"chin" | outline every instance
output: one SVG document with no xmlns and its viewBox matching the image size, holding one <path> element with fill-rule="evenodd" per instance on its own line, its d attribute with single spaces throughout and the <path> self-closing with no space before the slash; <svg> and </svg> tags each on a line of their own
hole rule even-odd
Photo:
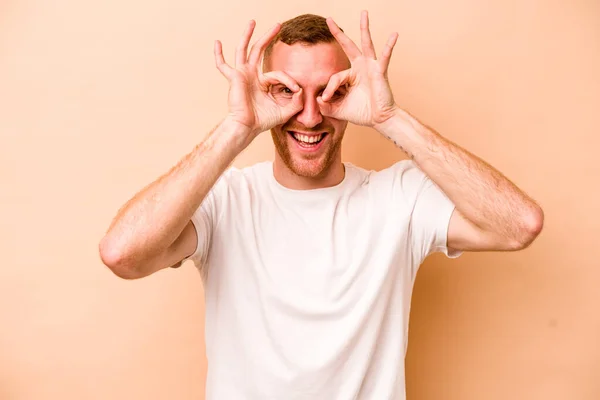
<svg viewBox="0 0 600 400">
<path fill-rule="evenodd" d="M 272 136 L 276 151 L 283 164 L 294 174 L 301 177 L 312 179 L 317 179 L 326 178 L 331 169 L 332 165 L 340 158 L 342 135 L 338 136 L 332 126 L 322 129 L 316 129 L 313 131 L 322 131 L 326 132 L 325 136 L 320 144 L 320 147 L 310 151 L 300 148 L 291 133 L 295 131 L 284 129 L 275 129 L 271 131 Z"/>
<path fill-rule="evenodd" d="M 324 176 L 329 168 L 331 161 L 328 166 L 327 160 L 323 157 L 319 157 L 318 159 L 306 159 L 293 154 L 292 159 L 287 159 L 283 158 L 285 165 L 296 175 L 308 178 L 319 178 Z"/>
</svg>

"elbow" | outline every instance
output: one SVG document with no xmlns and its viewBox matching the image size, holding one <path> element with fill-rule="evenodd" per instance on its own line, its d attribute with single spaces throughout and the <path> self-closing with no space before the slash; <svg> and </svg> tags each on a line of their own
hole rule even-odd
<svg viewBox="0 0 600 400">
<path fill-rule="evenodd" d="M 117 276 L 123 279 L 129 280 L 138 279 L 144 276 L 139 271 L 135 266 L 136 265 L 129 260 L 131 260 L 121 248 L 113 243 L 105 236 L 99 243 L 99 253 L 102 263 L 106 266 Z"/>
<path fill-rule="evenodd" d="M 535 205 L 522 219 L 521 232 L 518 239 L 515 244 L 516 250 L 520 250 L 529 247 L 542 231 L 544 223 L 544 213 L 540 206 Z"/>
</svg>

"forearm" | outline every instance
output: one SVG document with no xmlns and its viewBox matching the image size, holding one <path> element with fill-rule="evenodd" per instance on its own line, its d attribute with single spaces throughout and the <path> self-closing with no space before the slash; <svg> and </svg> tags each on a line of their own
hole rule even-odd
<svg viewBox="0 0 600 400">
<path fill-rule="evenodd" d="M 486 162 L 445 138 L 420 122 L 403 110 L 397 110 L 396 115 L 383 125 L 376 128 L 406 152 L 420 169 L 433 180 L 455 205 L 462 215 L 481 229 L 515 240 L 525 240 L 533 232 L 542 228 L 538 226 L 543 218 L 541 209 L 534 201 L 501 173 Z"/>
<path fill-rule="evenodd" d="M 115 263 L 131 266 L 141 265 L 164 251 L 178 238 L 205 197 L 221 175 L 245 146 L 244 134 L 238 126 L 225 121 L 218 126 L 199 144 L 176 165 L 165 174 L 139 192 L 118 211 L 100 245 L 101 251 Z"/>
</svg>

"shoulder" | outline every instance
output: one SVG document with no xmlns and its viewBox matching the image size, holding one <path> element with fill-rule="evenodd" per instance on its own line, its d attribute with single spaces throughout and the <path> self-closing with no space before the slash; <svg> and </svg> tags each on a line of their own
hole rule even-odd
<svg viewBox="0 0 600 400">
<path fill-rule="evenodd" d="M 237 193 L 251 191 L 259 189 L 261 185 L 264 185 L 267 180 L 269 172 L 272 171 L 272 162 L 266 161 L 242 168 L 231 166 L 219 177 L 213 188 L 215 195 L 222 196 L 226 196 Z"/>
<path fill-rule="evenodd" d="M 425 174 L 418 168 L 414 161 L 409 159 L 404 159 L 406 160 L 401 160 L 382 170 L 377 173 L 384 178 L 393 179 L 416 179 L 420 180 L 424 178 Z"/>
<path fill-rule="evenodd" d="M 378 171 L 369 171 L 368 176 L 365 182 L 368 184 L 370 192 L 383 203 L 385 199 L 393 204 L 411 208 L 423 192 L 430 185 L 431 181 L 428 177 L 416 164 L 413 160 L 405 159 L 396 162 L 388 167 Z"/>
<path fill-rule="evenodd" d="M 228 185 L 234 185 L 245 181 L 250 182 L 262 178 L 267 175 L 272 164 L 271 162 L 265 161 L 245 167 L 239 167 L 231 166 L 226 169 L 220 177 L 218 181 Z"/>
<path fill-rule="evenodd" d="M 399 161 L 386 168 L 379 171 L 369 170 L 370 171 L 363 170 L 366 174 L 366 178 L 368 182 L 375 185 L 392 189 L 396 188 L 404 190 L 416 189 L 425 182 L 428 178 L 417 166 L 413 161 L 408 159 Z"/>
</svg>

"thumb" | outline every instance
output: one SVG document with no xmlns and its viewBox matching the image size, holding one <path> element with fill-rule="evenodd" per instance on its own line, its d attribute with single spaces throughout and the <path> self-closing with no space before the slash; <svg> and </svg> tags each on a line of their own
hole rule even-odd
<svg viewBox="0 0 600 400">
<path fill-rule="evenodd" d="M 321 96 L 317 97 L 317 102 L 319 106 L 321 114 L 324 116 L 336 118 L 338 117 L 337 113 L 338 115 L 339 104 L 335 104 L 328 102 L 324 101 Z"/>
</svg>

